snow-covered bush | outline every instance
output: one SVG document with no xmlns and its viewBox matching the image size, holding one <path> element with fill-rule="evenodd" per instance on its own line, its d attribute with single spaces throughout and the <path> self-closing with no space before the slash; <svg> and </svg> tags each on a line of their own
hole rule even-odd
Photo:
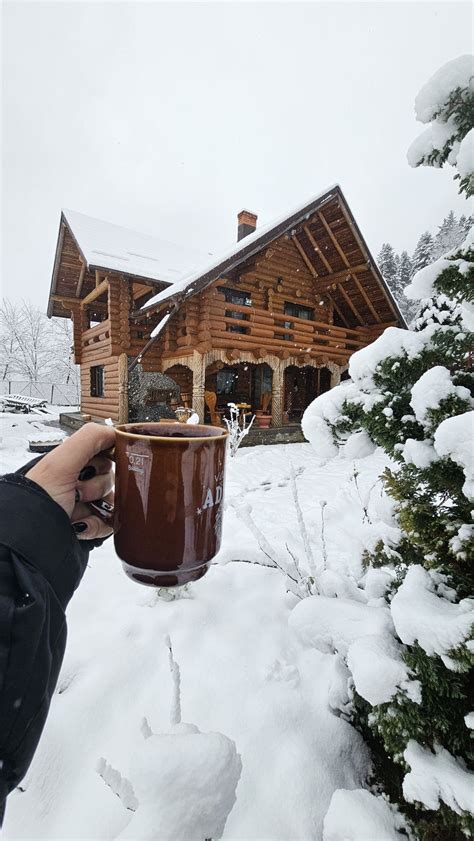
<svg viewBox="0 0 474 841">
<path fill-rule="evenodd" d="M 255 418 L 255 414 L 247 425 L 246 413 L 241 413 L 235 403 L 228 403 L 230 419 L 224 417 L 224 421 L 227 427 L 229 434 L 229 448 L 231 457 L 234 457 L 243 439 L 249 432 Z"/>
<path fill-rule="evenodd" d="M 473 167 L 474 121 L 474 60 L 472 55 L 464 55 L 449 62 L 439 69 L 420 91 L 415 101 L 415 112 L 419 121 L 430 126 L 412 143 L 408 152 L 408 160 L 411 166 L 427 165 L 441 167 L 447 162 L 457 168 L 455 178 L 460 179 L 459 191 L 471 196 L 474 191 Z"/>
<path fill-rule="evenodd" d="M 221 733 L 203 733 L 195 725 L 181 722 L 180 681 L 180 669 L 174 658 L 170 640 L 168 636 L 165 641 L 169 651 L 169 661 L 173 684 L 173 696 L 169 732 L 155 734 L 145 718 L 141 725 L 142 740 L 130 758 L 129 779 L 116 770 L 102 757 L 97 764 L 97 771 L 104 781 L 120 799 L 125 809 L 133 813 L 130 821 L 117 838 L 132 841 L 188 841 L 192 838 L 201 841 L 221 838 L 229 814 L 236 800 L 236 788 L 241 775 L 242 763 L 234 742 Z"/>
<path fill-rule="evenodd" d="M 474 242 L 471 230 L 462 246 L 417 273 L 408 288 L 408 298 L 421 301 L 414 332 L 389 327 L 373 344 L 352 355 L 349 371 L 352 380 L 321 396 L 308 408 L 303 419 L 303 432 L 327 458 L 352 445 L 355 435 L 363 436 L 389 453 L 395 465 L 383 475 L 386 490 L 396 503 L 395 510 L 401 536 L 398 547 L 382 544 L 363 558 L 368 567 L 381 567 L 393 576 L 387 578 L 386 606 L 375 623 L 370 605 L 335 599 L 330 613 L 316 596 L 295 607 L 291 622 L 300 636 L 323 650 L 337 651 L 346 661 L 354 683 L 353 718 L 373 750 L 375 779 L 394 803 L 398 803 L 421 839 L 459 841 L 474 830 L 474 780 L 469 725 L 472 704 L 469 670 L 473 664 L 474 591 L 472 502 L 474 498 L 474 379 L 472 357 L 474 334 Z M 472 192 L 473 157 L 468 163 L 465 147 L 473 122 L 474 98 L 472 60 L 465 56 L 444 66 L 421 91 L 416 104 L 419 119 L 432 125 L 410 149 L 410 163 L 440 166 L 446 161 L 456 167 L 462 191 Z"/>
</svg>

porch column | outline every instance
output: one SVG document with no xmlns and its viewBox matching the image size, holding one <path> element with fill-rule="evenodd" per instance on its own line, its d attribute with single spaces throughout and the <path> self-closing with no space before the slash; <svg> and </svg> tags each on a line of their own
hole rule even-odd
<svg viewBox="0 0 474 841">
<path fill-rule="evenodd" d="M 122 353 L 119 358 L 118 368 L 119 386 L 119 402 L 118 417 L 119 423 L 128 423 L 128 358 L 126 353 Z"/>
<path fill-rule="evenodd" d="M 280 363 L 276 368 L 273 368 L 272 383 L 272 427 L 281 427 L 283 424 L 283 402 L 284 380 L 284 369 Z"/>
<path fill-rule="evenodd" d="M 204 399 L 205 383 L 205 377 L 204 356 L 194 351 L 192 365 L 193 378 L 192 385 L 192 407 L 199 416 L 200 423 L 204 423 L 204 419 L 205 403 Z"/>
<path fill-rule="evenodd" d="M 330 369 L 331 373 L 330 388 L 332 388 L 340 384 L 341 380 L 341 371 L 339 367 L 334 365 Z"/>
</svg>

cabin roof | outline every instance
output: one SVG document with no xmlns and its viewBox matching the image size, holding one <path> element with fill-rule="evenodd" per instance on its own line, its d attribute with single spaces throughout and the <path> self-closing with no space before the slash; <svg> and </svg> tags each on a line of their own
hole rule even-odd
<svg viewBox="0 0 474 841">
<path fill-rule="evenodd" d="M 63 216 L 89 269 L 98 269 L 119 272 L 171 284 L 200 266 L 209 262 L 211 254 L 180 245 L 107 222 L 64 208 Z"/>
<path fill-rule="evenodd" d="M 287 234 L 293 234 L 318 219 L 327 227 L 321 231 L 325 240 L 326 257 L 330 257 L 330 264 L 324 255 L 315 263 L 315 248 L 306 231 L 303 235 L 306 247 L 300 241 L 300 246 L 313 266 L 318 283 L 331 280 L 331 275 L 335 269 L 346 275 L 349 282 L 346 286 L 347 291 L 355 284 L 355 296 L 365 295 L 362 304 L 366 304 L 367 293 L 361 292 L 361 283 L 375 284 L 383 289 L 386 304 L 403 326 L 405 321 L 390 289 L 383 278 L 360 232 L 340 186 L 336 183 L 308 201 L 237 242 L 228 250 L 209 261 L 207 265 L 178 280 L 152 297 L 135 315 L 140 318 L 171 300 L 178 303 L 200 292 L 216 280 L 237 268 L 257 254 L 267 245 L 278 237 Z M 357 276 L 351 276 L 350 269 L 352 265 L 330 227 L 322 212 L 326 207 L 330 211 L 340 207 L 336 214 L 341 218 L 336 220 L 337 227 L 342 231 L 351 248 L 359 254 L 358 261 L 366 263 L 366 272 Z"/>
</svg>

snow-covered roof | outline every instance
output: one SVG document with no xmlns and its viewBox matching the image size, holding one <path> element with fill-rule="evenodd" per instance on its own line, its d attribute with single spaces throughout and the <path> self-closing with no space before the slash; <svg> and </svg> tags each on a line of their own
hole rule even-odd
<svg viewBox="0 0 474 841">
<path fill-rule="evenodd" d="M 151 298 L 141 309 L 147 309 L 173 297 L 191 294 L 195 291 L 193 284 L 198 281 L 202 281 L 206 276 L 219 268 L 223 271 L 232 268 L 233 262 L 232 258 L 236 258 L 235 262 L 248 257 L 254 244 L 257 250 L 266 238 L 287 222 L 289 227 L 295 224 L 298 216 L 303 216 L 312 210 L 314 205 L 323 200 L 330 199 L 334 191 L 342 192 L 338 184 L 334 184 L 304 203 L 274 220 L 268 225 L 262 228 L 256 229 L 254 233 L 248 235 L 235 243 L 226 251 L 209 260 L 206 266 L 195 267 L 193 272 L 183 277 Z"/>
<path fill-rule="evenodd" d="M 89 267 L 112 270 L 172 284 L 180 278 L 208 262 L 211 254 L 172 243 L 168 241 L 144 234 L 64 208 L 63 215 L 80 250 Z"/>
</svg>

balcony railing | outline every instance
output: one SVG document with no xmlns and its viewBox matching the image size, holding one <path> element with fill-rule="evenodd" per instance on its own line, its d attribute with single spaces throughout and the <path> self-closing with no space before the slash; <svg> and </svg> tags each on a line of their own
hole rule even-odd
<svg viewBox="0 0 474 841">
<path fill-rule="evenodd" d="M 372 330 L 362 327 L 355 329 L 329 325 L 324 321 L 309 320 L 256 308 L 232 304 L 233 317 L 225 314 L 231 305 L 215 300 L 211 307 L 209 329 L 212 339 L 218 339 L 220 344 L 236 347 L 248 345 L 261 346 L 268 345 L 287 350 L 296 355 L 319 351 L 333 357 L 347 356 L 372 341 L 374 334 Z M 231 327 L 242 327 L 242 332 L 232 332 Z"/>
<path fill-rule="evenodd" d="M 108 342 L 110 338 L 110 320 L 108 319 L 83 332 L 81 337 L 83 349 L 102 343 Z"/>
</svg>

